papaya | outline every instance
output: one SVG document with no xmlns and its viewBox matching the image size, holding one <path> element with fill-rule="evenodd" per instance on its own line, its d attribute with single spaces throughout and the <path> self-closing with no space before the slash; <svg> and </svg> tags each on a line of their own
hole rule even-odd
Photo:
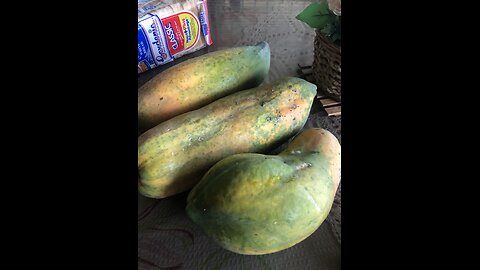
<svg viewBox="0 0 480 270">
<path fill-rule="evenodd" d="M 160 123 L 183 113 L 200 108 L 215 100 L 238 91 L 256 87 L 262 83 L 269 72 L 270 64 L 270 49 L 268 43 L 261 42 L 254 46 L 241 46 L 208 53 L 185 61 L 171 67 L 160 73 L 147 82 L 138 89 L 138 124 L 140 133 Z"/>
<path fill-rule="evenodd" d="M 297 135 L 286 149 L 277 155 L 267 155 L 255 153 L 244 153 L 232 155 L 223 159 L 210 168 L 201 180 L 188 194 L 186 211 L 191 220 L 200 226 L 208 236 L 224 248 L 236 253 L 250 255 L 270 254 L 286 249 L 304 240 L 319 228 L 331 209 L 340 179 L 340 145 L 335 136 L 326 130 L 319 128 L 308 128 Z"/>
<path fill-rule="evenodd" d="M 193 187 L 210 167 L 220 160 L 232 154 L 251 152 L 265 153 L 274 147 L 278 146 L 303 128 L 308 117 L 316 92 L 316 86 L 302 79 L 293 77 L 288 77 L 254 88 L 240 91 L 217 100 L 199 109 L 182 114 L 164 122 L 150 129 L 138 137 L 138 150 L 139 192 L 145 196 L 153 198 L 163 198 L 183 192 Z"/>
</svg>

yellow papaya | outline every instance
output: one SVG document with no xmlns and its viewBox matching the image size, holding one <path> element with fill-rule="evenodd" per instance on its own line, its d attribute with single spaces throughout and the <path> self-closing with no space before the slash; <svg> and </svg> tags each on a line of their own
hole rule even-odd
<svg viewBox="0 0 480 270">
<path fill-rule="evenodd" d="M 255 87 L 263 82 L 268 73 L 270 65 L 270 49 L 268 43 L 262 42 L 254 46 L 244 46 L 212 52 L 180 63 L 160 73 L 140 87 L 138 91 L 138 117 L 139 131 L 142 132 L 160 123 L 180 114 L 202 107 L 217 99 L 238 91 Z"/>
<path fill-rule="evenodd" d="M 237 92 L 217 100 L 199 109 L 182 114 L 160 124 L 139 136 L 138 143 L 139 192 L 145 196 L 155 198 L 164 198 L 187 190 L 194 186 L 211 166 L 223 158 L 233 154 L 249 152 L 265 152 L 279 145 L 302 129 L 308 117 L 316 92 L 316 86 L 302 79 L 290 77 L 254 88 Z"/>
</svg>

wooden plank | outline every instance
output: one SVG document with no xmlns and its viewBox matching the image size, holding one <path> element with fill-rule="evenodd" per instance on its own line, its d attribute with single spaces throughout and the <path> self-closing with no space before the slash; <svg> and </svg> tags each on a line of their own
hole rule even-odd
<svg viewBox="0 0 480 270">
<path fill-rule="evenodd" d="M 306 69 L 311 69 L 312 68 L 311 64 L 310 66 L 302 66 L 299 64 L 297 64 L 298 66 L 301 70 Z"/>
<path fill-rule="evenodd" d="M 313 70 L 302 70 L 302 74 L 305 75 L 313 75 Z"/>
<path fill-rule="evenodd" d="M 302 78 L 310 82 L 313 82 L 314 78 L 313 77 L 313 73 L 312 66 L 302 66 L 299 64 L 296 65 L 299 67 L 301 75 L 301 79 Z"/>
<path fill-rule="evenodd" d="M 331 107 L 325 108 L 326 113 L 327 111 L 328 116 L 340 116 L 341 114 L 341 106 L 334 106 L 336 107 Z"/>
<path fill-rule="evenodd" d="M 341 114 L 341 102 L 336 101 L 322 94 L 318 93 L 317 97 L 324 110 L 327 112 L 328 116 L 340 116 Z M 302 66 L 299 64 L 297 64 L 301 74 L 300 77 L 310 82 L 315 84 L 313 73 L 312 66 Z"/>
<path fill-rule="evenodd" d="M 320 102 L 322 103 L 323 107 L 331 107 L 341 105 L 341 102 L 336 101 L 332 99 L 328 99 L 328 98 L 326 99 L 322 99 Z"/>
</svg>

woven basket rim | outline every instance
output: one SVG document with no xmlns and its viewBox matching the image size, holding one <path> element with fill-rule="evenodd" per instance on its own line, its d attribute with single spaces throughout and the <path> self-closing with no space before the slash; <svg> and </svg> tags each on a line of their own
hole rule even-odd
<svg viewBox="0 0 480 270">
<path fill-rule="evenodd" d="M 325 44 L 331 48 L 332 50 L 337 51 L 338 51 L 339 54 L 341 54 L 341 46 L 335 45 L 337 44 L 333 43 L 334 42 L 319 30 L 317 28 L 316 33 L 318 35 L 320 40 Z"/>
</svg>

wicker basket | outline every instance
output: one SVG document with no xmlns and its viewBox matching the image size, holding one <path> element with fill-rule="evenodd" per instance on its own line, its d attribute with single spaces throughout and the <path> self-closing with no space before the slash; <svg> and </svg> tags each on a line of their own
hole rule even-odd
<svg viewBox="0 0 480 270">
<path fill-rule="evenodd" d="M 316 35 L 314 43 L 314 60 L 312 66 L 312 72 L 316 83 L 320 92 L 338 101 L 341 101 L 341 47 L 336 46 L 332 41 L 325 36 L 318 30 L 316 30 Z"/>
</svg>

